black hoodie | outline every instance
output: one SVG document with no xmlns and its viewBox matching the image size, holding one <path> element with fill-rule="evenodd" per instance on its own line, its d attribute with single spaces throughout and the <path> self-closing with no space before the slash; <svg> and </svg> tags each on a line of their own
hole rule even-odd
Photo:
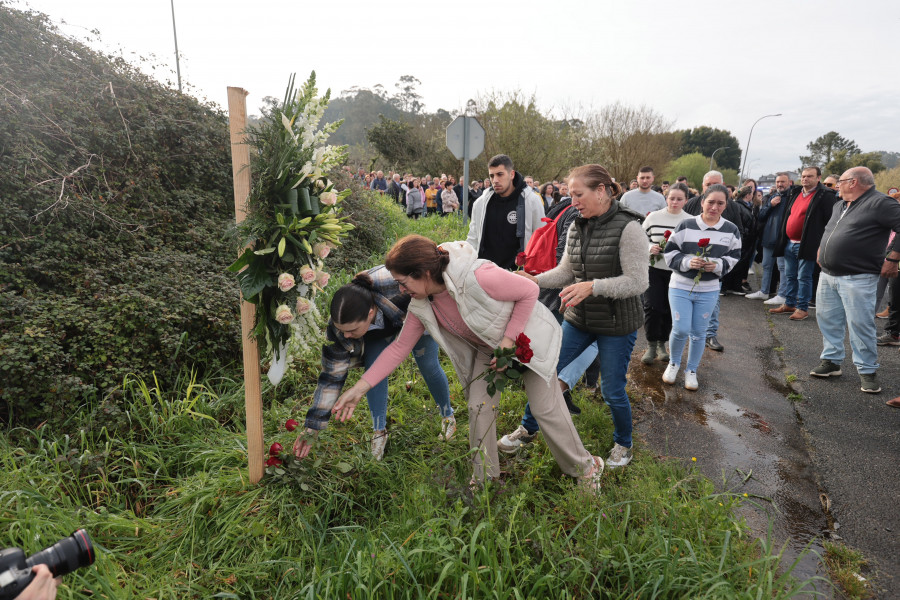
<svg viewBox="0 0 900 600">
<path fill-rule="evenodd" d="M 516 255 L 524 249 L 524 204 L 522 193 L 526 186 L 523 176 L 516 171 L 513 180 L 513 191 L 509 196 L 503 197 L 496 193 L 483 196 L 479 201 L 490 200 L 486 206 L 481 242 L 478 257 L 490 260 L 502 268 L 512 270 L 516 268 L 515 261 Z"/>
</svg>

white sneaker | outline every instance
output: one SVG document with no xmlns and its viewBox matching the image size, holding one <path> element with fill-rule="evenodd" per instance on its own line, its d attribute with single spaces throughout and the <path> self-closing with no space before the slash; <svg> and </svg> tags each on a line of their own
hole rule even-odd
<svg viewBox="0 0 900 600">
<path fill-rule="evenodd" d="M 439 439 L 443 441 L 448 441 L 454 437 L 457 427 L 455 416 L 451 415 L 450 417 L 444 418 L 442 420 L 441 432 L 439 435 Z"/>
<path fill-rule="evenodd" d="M 679 370 L 679 366 L 677 366 L 670 362 L 663 374 L 662 381 L 670 385 L 674 384 Z"/>
<path fill-rule="evenodd" d="M 695 391 L 699 388 L 696 371 L 685 371 L 685 381 L 684 386 L 686 390 Z"/>
<path fill-rule="evenodd" d="M 497 444 L 498 450 L 505 453 L 514 453 L 523 445 L 532 442 L 538 433 L 530 434 L 524 426 L 520 425 L 515 431 L 502 437 Z"/>
<path fill-rule="evenodd" d="M 389 436 L 386 430 L 379 431 L 375 431 L 372 439 L 370 448 L 373 458 L 377 461 L 381 461 L 383 457 L 387 441 Z"/>
<path fill-rule="evenodd" d="M 606 463 L 609 468 L 624 467 L 632 460 L 633 452 L 631 448 L 627 448 L 616 443 L 611 451 Z"/>
<path fill-rule="evenodd" d="M 763 292 L 761 290 L 745 296 L 745 298 L 749 299 L 760 300 L 764 300 L 768 299 L 768 294 Z"/>
<path fill-rule="evenodd" d="M 776 294 L 775 296 L 765 301 L 764 304 L 771 305 L 777 305 L 779 306 L 785 304 L 786 298 Z"/>
</svg>

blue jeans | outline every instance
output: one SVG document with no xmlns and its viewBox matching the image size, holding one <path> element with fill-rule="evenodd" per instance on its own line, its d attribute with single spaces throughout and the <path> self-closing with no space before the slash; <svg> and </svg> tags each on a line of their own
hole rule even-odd
<svg viewBox="0 0 900 600">
<path fill-rule="evenodd" d="M 843 276 L 833 276 L 822 272 L 820 276 L 817 297 L 816 319 L 823 338 L 823 350 L 820 358 L 837 364 L 841 363 L 845 355 L 844 342 L 845 327 L 849 328 L 853 362 L 859 374 L 875 373 L 880 366 L 877 361 L 876 329 L 873 316 L 875 312 L 875 295 L 879 274 L 862 274 Z"/>
<path fill-rule="evenodd" d="M 563 369 L 558 369 L 558 379 L 566 383 L 569 389 L 573 389 L 587 369 L 598 355 L 597 343 L 593 343 L 586 349 L 573 361 Z M 563 323 L 563 315 L 554 310 L 554 315 L 561 324 Z"/>
<path fill-rule="evenodd" d="M 716 295 L 715 305 L 711 313 L 708 318 L 708 324 L 706 330 L 706 338 L 717 336 L 719 321 L 718 319 L 720 310 L 720 298 L 718 292 Z M 720 290 L 721 292 L 722 283 L 720 279 Z M 670 306 L 671 304 L 671 295 L 670 297 Z M 671 354 L 671 347 L 670 352 Z"/>
<path fill-rule="evenodd" d="M 628 366 L 637 336 L 637 331 L 621 336 L 608 336 L 591 333 L 564 322 L 562 326 L 563 338 L 557 370 L 563 370 L 584 352 L 591 344 L 596 343 L 600 358 L 600 389 L 604 400 L 611 412 L 614 428 L 613 438 L 615 443 L 630 449 L 632 445 L 632 422 L 630 401 L 625 389 Z M 531 434 L 539 429 L 527 405 L 522 424 Z"/>
<path fill-rule="evenodd" d="M 680 367 L 682 355 L 686 344 L 689 339 L 688 350 L 688 357 L 685 370 L 696 372 L 705 348 L 705 341 L 708 324 L 720 297 L 717 291 L 703 292 L 692 292 L 680 289 L 669 288 L 669 300 L 672 313 L 673 326 L 669 342 L 670 346 L 670 363 Z"/>
<path fill-rule="evenodd" d="M 800 244 L 789 241 L 785 248 L 785 270 L 784 274 L 785 284 L 785 304 L 790 307 L 794 307 L 807 312 L 812 294 L 812 286 L 815 262 L 799 258 L 799 250 Z"/>
<path fill-rule="evenodd" d="M 763 258 L 762 262 L 763 268 L 763 275 L 760 289 L 764 293 L 769 294 L 774 268 L 778 269 L 780 273 L 779 283 L 779 287 L 775 294 L 785 297 L 781 292 L 785 289 L 785 265 L 783 257 L 775 257 L 774 254 L 775 249 L 763 246 Z"/>
<path fill-rule="evenodd" d="M 451 404 L 447 377 L 440 364 L 438 346 L 431 336 L 423 335 L 414 347 L 412 354 L 431 394 L 440 410 L 442 418 L 454 415 Z M 388 377 L 367 392 L 366 397 L 373 423 L 373 429 L 377 431 L 386 429 L 386 415 L 388 399 Z M 392 336 L 366 342 L 363 359 L 367 371 L 388 345 L 393 341 Z"/>
</svg>

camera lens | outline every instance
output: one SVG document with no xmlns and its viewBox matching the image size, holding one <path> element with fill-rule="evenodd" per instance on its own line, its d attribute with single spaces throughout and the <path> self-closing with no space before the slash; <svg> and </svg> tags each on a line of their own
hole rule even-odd
<svg viewBox="0 0 900 600">
<path fill-rule="evenodd" d="M 94 563 L 95 557 L 93 546 L 87 532 L 83 529 L 79 529 L 70 536 L 61 540 L 55 544 L 29 557 L 26 561 L 29 568 L 37 564 L 46 564 L 55 578 L 72 572 L 81 567 Z"/>
</svg>

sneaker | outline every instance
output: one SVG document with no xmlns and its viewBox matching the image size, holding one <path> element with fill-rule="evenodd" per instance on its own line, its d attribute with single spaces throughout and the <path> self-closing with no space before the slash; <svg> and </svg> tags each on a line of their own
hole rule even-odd
<svg viewBox="0 0 900 600">
<path fill-rule="evenodd" d="M 670 362 L 663 374 L 662 379 L 663 382 L 670 385 L 674 384 L 680 367 Z"/>
<path fill-rule="evenodd" d="M 454 437 L 457 427 L 455 416 L 452 415 L 442 419 L 441 432 L 439 435 L 439 439 L 443 441 L 448 441 Z"/>
<path fill-rule="evenodd" d="M 824 358 L 818 366 L 810 372 L 810 375 L 818 377 L 830 377 L 842 375 L 841 367 L 838 365 Z"/>
<path fill-rule="evenodd" d="M 580 415 L 582 411 L 572 400 L 570 390 L 563 391 L 563 395 L 565 403 L 568 410 L 571 415 Z"/>
<path fill-rule="evenodd" d="M 764 304 L 769 305 L 782 305 L 786 302 L 786 298 L 776 294 L 775 296 L 765 301 L 764 300 Z"/>
<path fill-rule="evenodd" d="M 599 494 L 601 490 L 601 478 L 604 468 L 604 463 L 603 459 L 597 456 L 592 456 L 593 465 L 590 471 L 585 475 L 579 478 L 578 485 L 594 493 Z"/>
<path fill-rule="evenodd" d="M 744 297 L 748 299 L 759 300 L 764 300 L 768 299 L 769 295 L 761 290 L 747 295 Z"/>
<path fill-rule="evenodd" d="M 881 388 L 878 382 L 876 373 L 868 373 L 866 374 L 860 374 L 861 391 L 868 393 L 877 393 L 881 392 Z"/>
<path fill-rule="evenodd" d="M 900 335 L 895 335 L 887 331 L 886 331 L 877 338 L 877 345 L 882 346 L 900 346 Z"/>
<path fill-rule="evenodd" d="M 746 294 L 748 294 L 752 292 L 752 288 L 750 287 L 749 282 L 745 281 L 741 283 L 741 290 Z"/>
<path fill-rule="evenodd" d="M 649 365 L 653 363 L 657 357 L 657 341 L 650 341 L 647 349 L 641 358 L 641 362 L 646 365 Z"/>
<path fill-rule="evenodd" d="M 686 390 L 695 391 L 699 388 L 696 371 L 685 371 L 685 381 L 684 386 Z"/>
<path fill-rule="evenodd" d="M 527 431 L 524 426 L 520 425 L 515 431 L 502 437 L 498 442 L 497 446 L 499 450 L 505 453 L 514 453 L 523 445 L 532 442 L 539 432 L 532 434 Z"/>
<path fill-rule="evenodd" d="M 665 342 L 658 342 L 658 351 L 657 358 L 661 361 L 668 362 L 670 358 L 670 355 L 665 346 Z"/>
<path fill-rule="evenodd" d="M 612 449 L 608 458 L 606 461 L 606 465 L 611 468 L 623 467 L 630 463 L 633 457 L 633 452 L 632 448 L 627 448 L 616 443 Z"/>
<path fill-rule="evenodd" d="M 381 461 L 383 457 L 387 441 L 389 436 L 386 430 L 375 431 L 371 443 L 371 454 L 376 461 Z"/>
<path fill-rule="evenodd" d="M 723 291 L 725 296 L 729 295 L 744 296 L 748 293 L 742 289 L 744 288 L 737 287 L 739 288 L 732 288 L 724 289 Z"/>
</svg>

